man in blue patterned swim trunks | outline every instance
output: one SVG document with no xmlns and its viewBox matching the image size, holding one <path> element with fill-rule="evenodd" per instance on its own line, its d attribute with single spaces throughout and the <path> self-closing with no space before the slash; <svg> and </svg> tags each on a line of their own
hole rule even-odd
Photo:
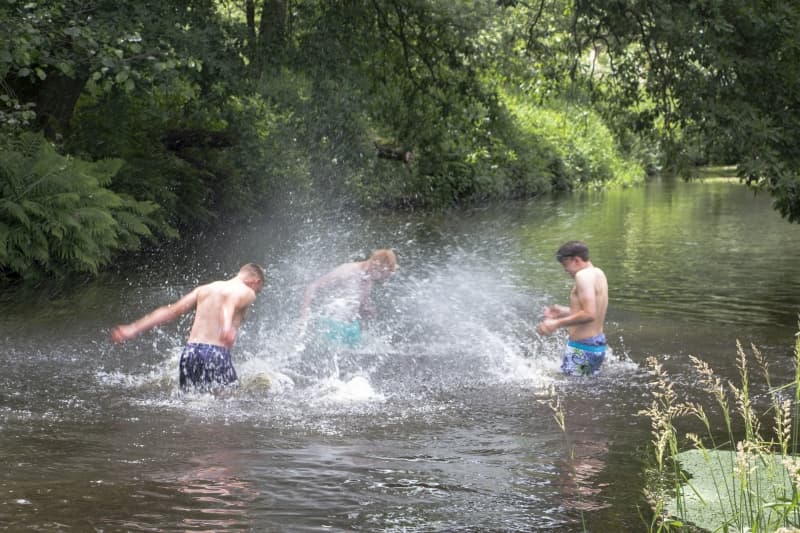
<svg viewBox="0 0 800 533">
<path fill-rule="evenodd" d="M 234 384 L 239 380 L 232 363 L 231 354 L 227 348 L 211 344 L 201 343 L 187 343 L 182 353 L 179 366 L 179 383 L 181 388 L 185 389 L 191 386 L 203 388 L 212 388 L 218 385 L 228 386 Z"/>
<path fill-rule="evenodd" d="M 176 319 L 186 313 L 195 311 L 194 322 L 180 361 L 179 383 L 182 389 L 193 387 L 204 392 L 216 392 L 219 388 L 236 384 L 238 378 L 232 363 L 230 351 L 241 323 L 264 283 L 265 275 L 262 267 L 252 262 L 242 266 L 234 278 L 224 281 L 217 281 L 199 286 L 173 304 L 161 307 L 132 323 L 118 326 L 112 331 L 112 340 L 119 342 L 125 341 L 159 325 Z"/>
<path fill-rule="evenodd" d="M 605 273 L 590 262 L 588 246 L 580 241 L 569 241 L 560 247 L 556 254 L 556 258 L 562 265 L 564 269 L 575 281 L 569 297 L 569 307 L 554 305 L 547 307 L 544 312 L 544 319 L 535 327 L 540 334 L 549 335 L 561 328 L 567 328 L 569 338 L 562 361 L 561 370 L 567 375 L 593 376 L 598 374 L 605 358 L 606 340 L 603 329 L 608 303 L 608 287 Z"/>
</svg>

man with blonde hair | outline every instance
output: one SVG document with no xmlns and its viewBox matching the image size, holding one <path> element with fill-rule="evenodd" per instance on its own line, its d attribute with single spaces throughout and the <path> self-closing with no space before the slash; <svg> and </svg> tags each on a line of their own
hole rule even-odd
<svg viewBox="0 0 800 533">
<path fill-rule="evenodd" d="M 316 322 L 318 329 L 322 330 L 327 338 L 351 346 L 357 345 L 361 339 L 361 321 L 373 315 L 374 311 L 371 300 L 371 291 L 375 281 L 384 282 L 397 270 L 397 261 L 395 253 L 389 249 L 380 249 L 373 252 L 367 260 L 342 264 L 308 285 L 305 291 L 301 311 L 304 328 L 310 316 L 312 303 L 319 290 L 325 289 L 328 293 L 326 300 L 320 307 L 319 318 Z"/>
<path fill-rule="evenodd" d="M 119 325 L 112 330 L 111 337 L 114 342 L 123 342 L 164 323 L 172 321 L 189 312 L 195 311 L 194 322 L 180 360 L 179 380 L 181 388 L 193 387 L 205 390 L 214 390 L 218 387 L 236 384 L 238 378 L 232 363 L 230 351 L 247 310 L 253 304 L 265 281 L 264 268 L 254 263 L 249 263 L 242 266 L 236 276 L 228 280 L 213 282 L 199 286 L 172 304 L 163 306 L 129 324 Z"/>
</svg>

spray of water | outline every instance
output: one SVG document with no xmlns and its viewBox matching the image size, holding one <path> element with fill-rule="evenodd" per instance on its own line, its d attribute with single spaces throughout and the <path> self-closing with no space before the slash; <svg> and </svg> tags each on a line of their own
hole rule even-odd
<svg viewBox="0 0 800 533">
<path fill-rule="evenodd" d="M 254 401 L 301 418 L 308 412 L 323 414 L 332 410 L 381 410 L 394 403 L 424 409 L 427 398 L 474 387 L 543 389 L 560 377 L 558 370 L 564 339 L 560 336 L 541 338 L 533 330 L 542 308 L 553 299 L 530 289 L 530 266 L 508 226 L 481 228 L 477 235 L 446 227 L 441 221 L 406 222 L 366 221 L 350 214 L 321 215 L 297 217 L 255 234 L 248 245 L 262 248 L 268 281 L 237 340 L 233 356 L 241 384 L 232 399 L 247 404 Z M 365 324 L 362 341 L 355 347 L 329 341 L 299 322 L 303 291 L 308 283 L 343 262 L 365 259 L 375 247 L 392 247 L 399 257 L 399 270 L 387 283 L 374 285 L 373 298 L 378 317 Z M 177 391 L 177 366 L 183 341 L 179 333 L 161 334 L 153 342 L 165 355 L 146 370 L 100 372 L 102 380 L 112 385 L 139 388 L 165 402 L 186 406 L 185 395 Z M 229 250 L 229 255 L 242 256 L 241 250 Z M 610 353 L 608 366 L 614 366 L 615 356 Z"/>
</svg>

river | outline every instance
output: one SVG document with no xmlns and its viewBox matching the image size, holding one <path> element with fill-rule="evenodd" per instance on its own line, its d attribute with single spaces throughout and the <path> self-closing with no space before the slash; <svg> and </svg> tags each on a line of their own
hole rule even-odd
<svg viewBox="0 0 800 533">
<path fill-rule="evenodd" d="M 54 297 L 15 291 L 2 296 L 0 371 L 0 530 L 25 531 L 645 531 L 649 511 L 644 496 L 650 422 L 637 413 L 651 402 L 645 359 L 656 357 L 689 394 L 694 388 L 688 355 L 702 357 L 725 377 L 735 378 L 736 341 L 756 346 L 770 362 L 777 383 L 793 373 L 793 346 L 800 308 L 800 231 L 772 210 L 769 197 L 754 194 L 735 182 L 721 179 L 690 183 L 657 181 L 636 189 L 595 192 L 449 212 L 366 215 L 339 210 L 310 209 L 299 199 L 247 225 L 203 238 L 181 254 L 154 254 L 134 267 L 113 269 L 96 280 Z M 269 279 L 240 332 L 233 354 L 242 387 L 224 398 L 178 392 L 177 360 L 192 317 L 187 317 L 117 346 L 107 340 L 110 328 L 178 298 L 199 283 L 232 276 L 248 260 L 266 265 Z M 571 282 L 553 256 L 562 241 L 584 239 L 609 280 L 610 301 L 606 331 L 612 351 L 599 378 L 564 378 L 558 371 L 564 335 L 542 338 L 532 330 L 545 304 L 566 302 Z M 395 249 L 401 266 L 393 278 L 373 291 L 379 316 L 357 349 L 335 348 L 298 335 L 297 322 L 304 285 L 342 261 L 361 259 L 380 246 Z M 550 404 L 557 395 L 565 417 L 565 432 L 556 424 Z"/>
</svg>

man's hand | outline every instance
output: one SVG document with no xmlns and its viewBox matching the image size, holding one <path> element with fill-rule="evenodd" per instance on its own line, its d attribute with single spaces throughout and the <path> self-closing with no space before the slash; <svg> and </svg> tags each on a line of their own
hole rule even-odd
<svg viewBox="0 0 800 533">
<path fill-rule="evenodd" d="M 555 332 L 558 328 L 558 324 L 556 319 L 552 318 L 547 318 L 540 322 L 536 327 L 537 332 L 543 335 L 549 335 Z"/>
<path fill-rule="evenodd" d="M 221 337 L 223 342 L 226 347 L 230 348 L 233 344 L 235 340 L 237 333 L 237 329 L 234 327 L 228 327 L 223 330 Z"/>
<path fill-rule="evenodd" d="M 136 335 L 136 331 L 134 327 L 130 325 L 119 325 L 114 328 L 111 333 L 111 337 L 114 342 L 118 343 L 123 342 L 132 338 Z"/>
<path fill-rule="evenodd" d="M 545 308 L 543 315 L 545 319 L 556 319 L 569 314 L 569 308 L 564 307 L 559 305 L 552 305 Z"/>
</svg>

